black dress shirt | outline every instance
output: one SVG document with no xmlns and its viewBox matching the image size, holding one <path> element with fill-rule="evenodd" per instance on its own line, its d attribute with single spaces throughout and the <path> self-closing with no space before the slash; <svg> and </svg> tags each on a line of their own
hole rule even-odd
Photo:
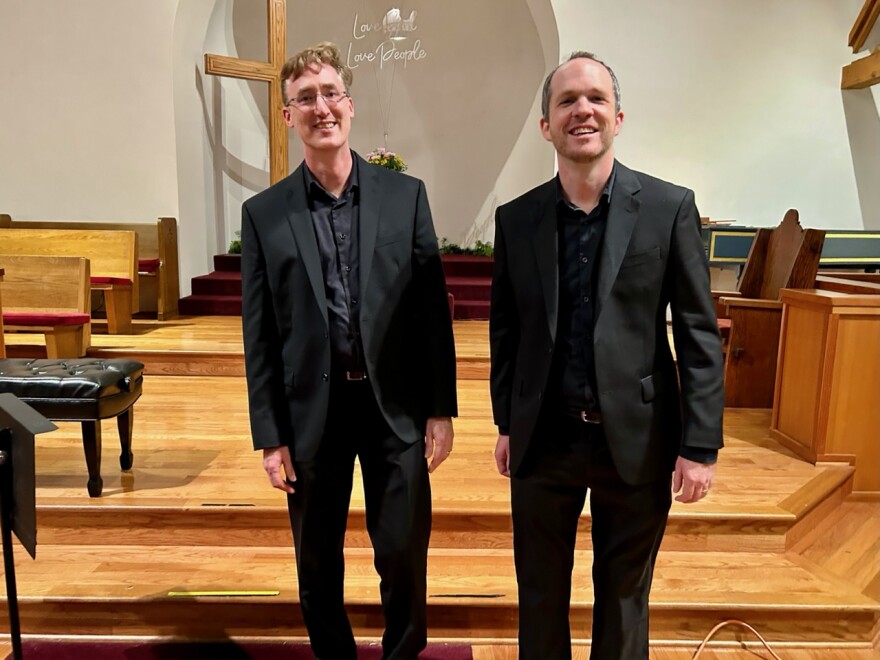
<svg viewBox="0 0 880 660">
<path fill-rule="evenodd" d="M 559 285 L 558 324 L 551 379 L 558 389 L 558 395 L 555 399 L 567 411 L 599 411 L 593 347 L 593 331 L 595 319 L 595 295 L 598 259 L 606 226 L 614 175 L 613 170 L 596 207 L 588 213 L 566 201 L 558 176 L 556 180 L 557 192 L 557 222 Z"/>
<path fill-rule="evenodd" d="M 358 217 L 359 191 L 357 162 L 354 158 L 352 169 L 343 191 L 338 198 L 323 188 L 307 167 L 303 168 L 308 201 L 318 246 L 324 280 L 330 331 L 332 368 L 338 372 L 364 370 L 363 355 L 359 323 L 359 262 Z"/>
</svg>

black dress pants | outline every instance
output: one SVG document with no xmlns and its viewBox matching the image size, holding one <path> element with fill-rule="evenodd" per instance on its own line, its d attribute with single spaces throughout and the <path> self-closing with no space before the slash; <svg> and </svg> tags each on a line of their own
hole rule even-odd
<svg viewBox="0 0 880 660">
<path fill-rule="evenodd" d="M 334 380 L 331 384 L 331 398 L 325 434 L 316 460 L 308 462 L 293 461 L 297 477 L 294 494 L 287 496 L 294 541 L 302 610 L 315 657 L 324 660 L 355 660 L 356 650 L 352 629 L 344 607 L 344 539 L 350 500 L 355 456 L 359 459 L 364 483 L 367 528 L 374 550 L 374 565 L 380 577 L 380 592 L 386 628 L 382 641 L 384 660 L 413 660 L 426 645 L 426 564 L 431 522 L 430 487 L 422 442 L 407 443 L 395 436 L 383 418 L 368 381 Z"/>
<path fill-rule="evenodd" d="M 521 660 L 567 660 L 571 658 L 571 636 L 569 618 L 572 573 L 577 525 L 589 490 L 592 524 L 594 605 L 592 633 L 591 660 L 646 660 L 648 656 L 648 599 L 656 556 L 664 532 L 671 501 L 671 476 L 643 486 L 630 486 L 621 480 L 612 462 L 601 425 L 589 424 L 561 414 L 543 415 L 523 472 L 511 479 L 515 561 L 519 598 L 519 656 Z"/>
</svg>

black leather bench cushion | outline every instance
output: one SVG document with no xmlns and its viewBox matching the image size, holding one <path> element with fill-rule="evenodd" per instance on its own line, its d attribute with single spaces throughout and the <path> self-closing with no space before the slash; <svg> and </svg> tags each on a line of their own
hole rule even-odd
<svg viewBox="0 0 880 660">
<path fill-rule="evenodd" d="M 57 420 L 92 420 L 115 416 L 129 407 L 141 395 L 144 365 L 136 360 L 83 358 L 66 360 L 48 359 L 0 359 L 0 393 L 12 393 L 36 409 L 47 418 Z"/>
</svg>

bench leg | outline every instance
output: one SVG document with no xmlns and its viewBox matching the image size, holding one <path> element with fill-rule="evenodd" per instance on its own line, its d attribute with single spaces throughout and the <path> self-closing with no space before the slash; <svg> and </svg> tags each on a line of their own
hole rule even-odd
<svg viewBox="0 0 880 660">
<path fill-rule="evenodd" d="M 83 326 L 60 326 L 46 332 L 45 335 L 47 358 L 52 359 L 59 359 L 78 358 L 85 355 L 83 348 Z"/>
<path fill-rule="evenodd" d="M 115 285 L 112 289 L 104 289 L 104 298 L 109 334 L 132 334 L 132 287 Z"/>
<path fill-rule="evenodd" d="M 120 468 L 124 471 L 131 470 L 133 463 L 133 456 L 131 449 L 133 426 L 133 405 L 117 417 L 117 425 L 119 434 L 121 449 L 121 453 L 119 458 Z"/>
<path fill-rule="evenodd" d="M 103 487 L 103 481 L 100 475 L 102 440 L 100 420 L 82 422 L 83 443 L 89 478 L 87 486 L 90 497 L 100 497 Z"/>
</svg>

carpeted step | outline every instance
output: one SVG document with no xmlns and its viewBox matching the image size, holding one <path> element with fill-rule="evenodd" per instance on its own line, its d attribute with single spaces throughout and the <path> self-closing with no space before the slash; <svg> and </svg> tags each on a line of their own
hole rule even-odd
<svg viewBox="0 0 880 660">
<path fill-rule="evenodd" d="M 179 311 L 181 315 L 194 316 L 200 315 L 209 316 L 230 316 L 241 315 L 241 296 L 217 295 L 191 295 L 179 300 Z"/>
<path fill-rule="evenodd" d="M 457 296 L 455 299 L 455 310 L 454 312 L 456 320 L 485 320 L 489 318 L 490 302 L 487 300 L 479 300 L 475 301 L 471 300 L 460 300 Z"/>
<path fill-rule="evenodd" d="M 195 295 L 214 295 L 235 296 L 240 297 L 242 292 L 241 281 L 241 273 L 239 272 L 217 270 L 207 275 L 199 276 L 192 278 L 192 293 Z"/>
<path fill-rule="evenodd" d="M 240 641 L 195 642 L 171 639 L 149 640 L 133 637 L 129 640 L 121 639 L 106 641 L 82 636 L 62 639 L 26 639 L 23 644 L 23 655 L 29 660 L 115 660 L 123 659 L 162 660 L 306 660 L 315 658 L 307 642 L 293 642 L 289 640 L 269 641 L 244 640 Z M 473 655 L 470 644 L 431 643 L 419 656 L 422 660 L 473 660 Z M 375 642 L 358 644 L 357 654 L 360 660 L 380 660 L 382 656 L 381 644 Z"/>
<path fill-rule="evenodd" d="M 441 259 L 444 271 L 447 277 L 486 277 L 491 278 L 493 267 L 493 259 L 490 257 L 482 257 L 470 255 L 441 255 Z"/>
<path fill-rule="evenodd" d="M 229 272 L 241 272 L 241 255 L 235 254 L 220 254 L 214 256 L 213 260 L 215 270 Z"/>
<path fill-rule="evenodd" d="M 457 304 L 460 301 L 487 301 L 490 299 L 491 287 L 491 279 L 482 277 L 472 277 L 448 276 L 446 279 L 447 289 L 455 298 Z"/>
</svg>

